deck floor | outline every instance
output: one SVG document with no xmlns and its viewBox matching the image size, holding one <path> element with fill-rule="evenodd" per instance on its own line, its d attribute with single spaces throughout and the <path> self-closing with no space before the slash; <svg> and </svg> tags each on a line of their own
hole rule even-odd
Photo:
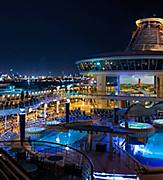
<svg viewBox="0 0 163 180">
<path fill-rule="evenodd" d="M 126 166 L 126 165 L 117 154 L 114 154 L 112 155 L 107 152 L 89 152 L 91 153 L 87 153 L 87 154 L 93 163 L 94 165 L 94 171 L 96 172 L 100 172 L 120 174 L 135 174 L 134 170 L 131 169 Z"/>
</svg>

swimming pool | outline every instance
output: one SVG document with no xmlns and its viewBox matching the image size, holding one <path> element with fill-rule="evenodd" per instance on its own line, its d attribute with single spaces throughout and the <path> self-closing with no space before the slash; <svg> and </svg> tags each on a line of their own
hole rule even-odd
<svg viewBox="0 0 163 180">
<path fill-rule="evenodd" d="M 54 120 L 52 121 L 46 121 L 45 124 L 48 125 L 56 125 L 61 123 L 61 122 Z"/>
<path fill-rule="evenodd" d="M 25 128 L 26 133 L 33 134 L 37 134 L 45 130 L 47 128 L 34 126 L 32 127 Z"/>
<path fill-rule="evenodd" d="M 127 147 L 127 151 L 132 155 L 139 161 L 143 164 L 145 165 L 152 166 L 163 166 L 163 131 L 157 131 L 159 132 L 155 132 L 151 137 L 149 137 L 146 144 L 145 144 L 134 145 L 130 144 L 128 149 Z"/>
<path fill-rule="evenodd" d="M 82 132 L 73 130 L 69 130 L 66 132 L 57 132 L 53 130 L 54 131 L 50 131 L 44 132 L 44 136 L 41 138 L 39 138 L 39 140 L 44 141 L 53 142 L 62 144 L 67 145 L 71 145 L 78 141 L 79 140 L 83 138 L 87 135 L 87 132 L 83 131 Z"/>
</svg>

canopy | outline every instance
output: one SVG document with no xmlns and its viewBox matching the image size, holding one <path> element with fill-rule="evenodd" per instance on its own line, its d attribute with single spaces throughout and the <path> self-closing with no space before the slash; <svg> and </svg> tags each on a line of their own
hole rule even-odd
<svg viewBox="0 0 163 180">
<path fill-rule="evenodd" d="M 151 116 L 155 113 L 154 112 L 151 108 L 145 108 L 142 104 L 138 103 L 131 105 L 127 110 L 125 114 L 127 117 L 142 117 Z"/>
</svg>

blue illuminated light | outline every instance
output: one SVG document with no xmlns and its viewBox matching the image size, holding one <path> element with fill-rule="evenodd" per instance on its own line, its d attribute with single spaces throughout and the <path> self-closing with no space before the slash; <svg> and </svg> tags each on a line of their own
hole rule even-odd
<svg viewBox="0 0 163 180">
<path fill-rule="evenodd" d="M 83 138 L 87 135 L 87 132 L 84 132 L 83 130 L 83 132 L 71 130 L 70 130 L 66 132 L 57 132 L 53 131 L 51 132 L 47 132 L 40 140 L 48 141 L 51 142 L 55 142 L 63 144 L 72 144 L 79 140 Z"/>
<path fill-rule="evenodd" d="M 115 174 L 100 172 L 94 172 L 94 178 L 98 179 L 109 180 L 117 179 L 118 180 L 135 180 L 135 179 L 139 180 L 140 179 L 136 176 L 138 175 L 132 174 L 119 174 L 113 173 Z"/>
</svg>

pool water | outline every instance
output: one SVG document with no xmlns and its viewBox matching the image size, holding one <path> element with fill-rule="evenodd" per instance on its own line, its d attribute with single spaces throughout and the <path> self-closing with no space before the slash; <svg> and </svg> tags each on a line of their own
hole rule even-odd
<svg viewBox="0 0 163 180">
<path fill-rule="evenodd" d="M 145 129 L 152 128 L 152 125 L 151 125 L 147 123 L 131 122 L 128 123 L 128 128 L 133 129 Z M 125 126 L 125 122 L 124 122 L 119 125 L 124 128 Z"/>
<path fill-rule="evenodd" d="M 60 122 L 58 121 L 53 120 L 55 121 L 46 121 L 45 124 L 48 125 L 55 125 L 60 124 Z"/>
<path fill-rule="evenodd" d="M 156 132 L 150 137 L 149 137 L 146 144 L 134 145 L 129 144 L 129 148 L 127 148 L 127 151 L 130 153 L 138 160 L 143 164 L 151 166 L 163 166 L 163 131 L 158 131 L 160 132 Z"/>
<path fill-rule="evenodd" d="M 25 130 L 30 133 L 31 131 L 31 133 L 34 132 L 32 133 L 37 132 L 44 131 L 46 129 L 42 127 L 28 127 L 30 128 L 26 128 Z"/>
<path fill-rule="evenodd" d="M 63 144 L 66 145 L 71 145 L 83 138 L 87 135 L 87 132 L 81 131 L 83 132 L 73 130 L 69 130 L 66 132 L 57 132 L 53 130 L 54 131 L 49 131 L 45 132 L 43 137 L 42 138 L 38 138 L 40 139 L 38 140 L 51 142 Z"/>
<path fill-rule="evenodd" d="M 157 119 L 159 120 L 154 120 L 154 123 L 161 125 L 163 125 L 163 119 Z"/>
</svg>

